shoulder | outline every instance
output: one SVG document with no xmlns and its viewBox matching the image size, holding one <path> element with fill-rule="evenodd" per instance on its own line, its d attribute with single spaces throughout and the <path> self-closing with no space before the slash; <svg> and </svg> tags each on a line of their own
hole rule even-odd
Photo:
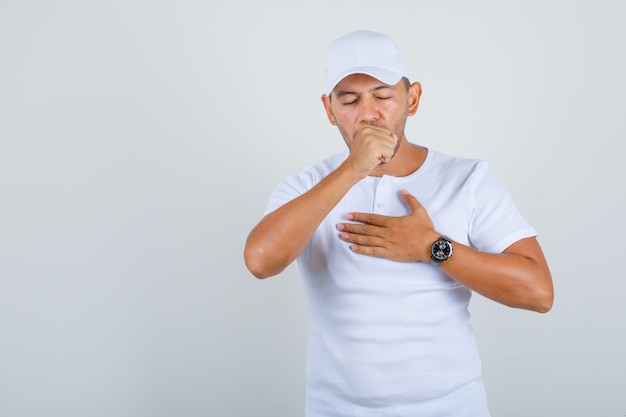
<svg viewBox="0 0 626 417">
<path fill-rule="evenodd" d="M 310 187 L 312 187 L 337 168 L 348 156 L 348 151 L 339 153 L 312 164 L 304 166 L 299 172 L 288 176 L 285 181 L 290 182 L 296 181 L 304 184 Z"/>
<path fill-rule="evenodd" d="M 281 183 L 277 185 L 272 193 L 266 210 L 266 214 L 274 210 L 289 201 L 307 192 L 334 170 L 347 158 L 348 153 L 344 152 L 332 156 L 313 164 L 304 166 L 298 173 L 292 174 L 286 177 Z"/>
<path fill-rule="evenodd" d="M 318 162 L 314 164 L 303 167 L 303 171 L 309 170 L 317 173 L 322 176 L 326 176 L 331 172 L 338 168 L 341 163 L 347 158 L 349 154 L 349 150 L 333 155 Z"/>
<path fill-rule="evenodd" d="M 480 175 L 489 172 L 489 166 L 487 161 L 480 159 L 456 156 L 437 151 L 429 148 L 428 151 L 428 169 L 432 171 L 437 171 L 438 174 L 444 175 L 447 177 L 453 176 L 454 177 L 467 178 L 476 174 Z"/>
</svg>

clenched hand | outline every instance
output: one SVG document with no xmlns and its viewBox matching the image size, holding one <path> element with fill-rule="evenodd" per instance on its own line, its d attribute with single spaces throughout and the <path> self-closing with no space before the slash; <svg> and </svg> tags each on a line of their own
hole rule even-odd
<svg viewBox="0 0 626 417">
<path fill-rule="evenodd" d="M 357 132 L 350 146 L 350 154 L 347 160 L 352 166 L 359 178 L 363 178 L 367 176 L 377 167 L 381 164 L 388 162 L 394 155 L 398 145 L 399 139 L 395 134 L 383 127 L 375 125 L 363 125 Z"/>
</svg>

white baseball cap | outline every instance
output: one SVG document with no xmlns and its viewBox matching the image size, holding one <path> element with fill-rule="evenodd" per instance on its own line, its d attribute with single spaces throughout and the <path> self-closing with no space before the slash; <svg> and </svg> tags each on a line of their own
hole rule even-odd
<svg viewBox="0 0 626 417">
<path fill-rule="evenodd" d="M 360 73 L 369 75 L 389 85 L 395 85 L 403 76 L 408 78 L 408 69 L 403 54 L 391 38 L 384 34 L 365 30 L 358 30 L 340 37 L 330 44 L 326 51 L 325 60 L 325 68 L 327 84 L 327 94 L 330 95 L 335 86 L 345 77 L 352 74 Z"/>
</svg>

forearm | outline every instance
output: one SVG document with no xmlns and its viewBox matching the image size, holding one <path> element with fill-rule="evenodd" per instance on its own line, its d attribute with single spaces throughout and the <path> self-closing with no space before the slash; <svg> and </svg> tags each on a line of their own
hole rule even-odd
<svg viewBox="0 0 626 417">
<path fill-rule="evenodd" d="M 353 185 L 360 179 L 353 174 L 351 170 L 343 165 L 331 173 L 310 190 L 279 208 L 266 216 L 262 220 L 251 232 L 247 240 L 244 253 L 245 262 L 249 270 L 258 278 L 265 278 L 278 274 L 294 261 L 304 248 L 321 222 Z"/>
<path fill-rule="evenodd" d="M 441 265 L 442 270 L 452 278 L 484 296 L 507 306 L 526 309 L 541 312 L 547 312 L 551 308 L 553 301 L 553 287 L 550 272 L 540 247 L 534 238 L 529 238 L 518 241 L 501 254 L 495 254 L 483 253 L 458 243 L 454 244 L 453 256 Z"/>
</svg>

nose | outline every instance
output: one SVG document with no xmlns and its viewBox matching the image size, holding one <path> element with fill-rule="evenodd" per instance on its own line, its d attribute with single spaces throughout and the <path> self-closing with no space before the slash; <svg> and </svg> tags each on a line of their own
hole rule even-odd
<svg viewBox="0 0 626 417">
<path fill-rule="evenodd" d="M 380 115 L 378 107 L 374 99 L 368 98 L 360 100 L 360 107 L 359 112 L 360 118 L 363 123 L 371 123 L 376 121 L 379 119 Z"/>
</svg>

